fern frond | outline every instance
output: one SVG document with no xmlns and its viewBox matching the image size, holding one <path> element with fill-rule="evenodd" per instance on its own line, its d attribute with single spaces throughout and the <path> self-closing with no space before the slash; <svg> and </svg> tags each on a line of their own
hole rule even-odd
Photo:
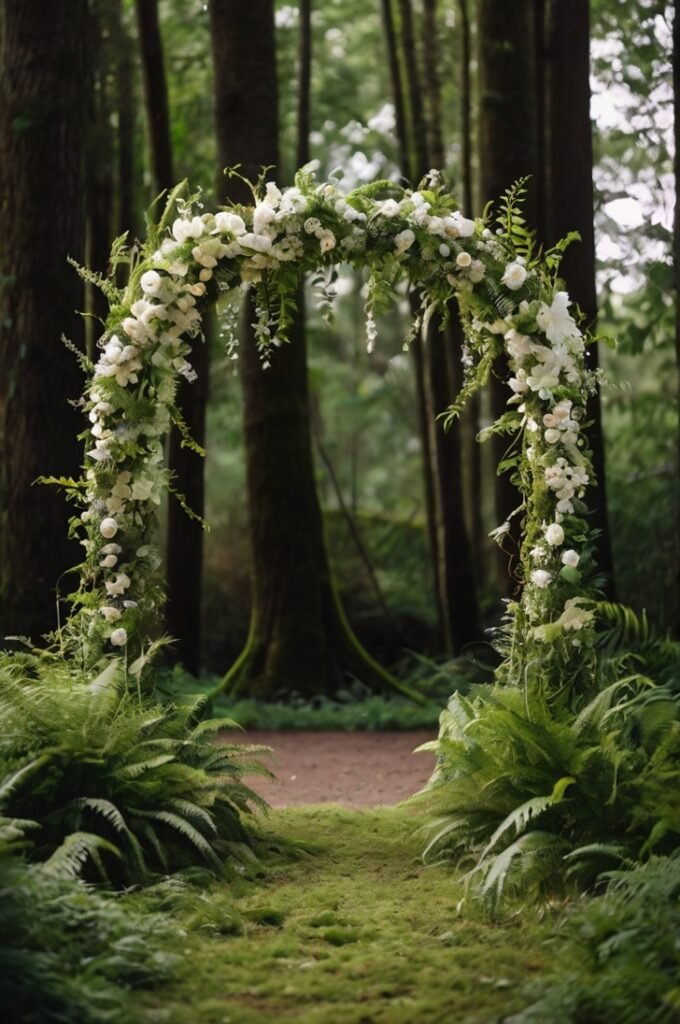
<svg viewBox="0 0 680 1024">
<path fill-rule="evenodd" d="M 41 866 L 41 870 L 46 874 L 52 877 L 68 879 L 75 879 L 81 876 L 89 858 L 91 858 L 93 851 L 104 851 L 119 859 L 123 859 L 121 852 L 114 844 L 100 836 L 91 833 L 78 831 L 70 833 L 56 850 Z"/>
</svg>

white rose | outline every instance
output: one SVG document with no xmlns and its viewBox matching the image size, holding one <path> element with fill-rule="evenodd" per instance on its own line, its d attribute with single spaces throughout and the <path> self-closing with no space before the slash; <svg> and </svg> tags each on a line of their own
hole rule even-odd
<svg viewBox="0 0 680 1024">
<path fill-rule="evenodd" d="M 515 261 L 506 265 L 504 273 L 501 279 L 501 283 L 505 284 L 510 290 L 517 290 L 523 286 L 527 276 L 527 272 L 525 267 L 520 263 Z"/>
<path fill-rule="evenodd" d="M 111 606 L 105 606 L 100 608 L 100 613 L 107 622 L 113 622 L 117 620 L 121 617 L 121 613 L 119 609 Z"/>
<path fill-rule="evenodd" d="M 100 532 L 105 539 L 110 539 L 114 537 L 118 530 L 118 524 L 114 518 L 109 517 L 102 520 L 100 524 Z"/>
<path fill-rule="evenodd" d="M 105 585 L 107 593 L 110 597 L 121 596 L 130 585 L 130 579 L 126 574 L 122 573 L 116 575 L 115 581 L 107 581 Z"/>
<path fill-rule="evenodd" d="M 552 428 L 548 428 L 544 433 L 544 438 L 547 444 L 556 444 L 560 439 L 560 434 L 559 430 Z"/>
<path fill-rule="evenodd" d="M 125 646 L 127 642 L 127 633 L 125 629 L 120 627 L 113 631 L 110 637 L 110 642 L 115 646 Z"/>
<path fill-rule="evenodd" d="M 566 566 L 575 567 L 579 564 L 580 558 L 579 554 L 575 550 L 571 549 L 563 552 L 561 559 L 562 563 Z"/>
<path fill-rule="evenodd" d="M 461 252 L 457 255 L 456 262 L 457 266 L 461 268 L 466 268 L 470 266 L 472 262 L 472 258 L 470 254 L 466 252 Z"/>
<path fill-rule="evenodd" d="M 531 579 L 535 586 L 543 589 L 548 586 L 552 578 L 551 573 L 541 569 L 537 569 L 532 572 Z"/>
<path fill-rule="evenodd" d="M 99 563 L 101 567 L 109 569 L 113 568 L 117 564 L 118 560 L 117 556 L 113 554 L 109 554 L 104 557 Z"/>
<path fill-rule="evenodd" d="M 546 541 L 553 546 L 560 546 L 564 541 L 565 536 L 563 528 L 557 523 L 552 523 L 546 528 L 545 535 Z"/>
</svg>

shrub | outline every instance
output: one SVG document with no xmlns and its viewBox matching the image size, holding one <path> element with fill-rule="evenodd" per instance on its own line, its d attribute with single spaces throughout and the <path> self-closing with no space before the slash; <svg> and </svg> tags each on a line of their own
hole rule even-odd
<svg viewBox="0 0 680 1024">
<path fill-rule="evenodd" d="M 0 660 L 0 814 L 35 821 L 30 858 L 42 862 L 47 873 L 106 878 L 121 884 L 145 879 L 150 871 L 168 872 L 198 861 L 221 871 L 225 857 L 244 855 L 250 839 L 241 813 L 265 803 L 241 781 L 245 772 L 266 772 L 253 758 L 255 747 L 212 743 L 211 735 L 231 723 L 223 719 L 200 721 L 204 697 L 185 704 L 161 704 L 129 689 L 122 659 L 111 659 L 97 677 L 85 683 L 71 663 L 23 654 L 1 656 Z"/>
<path fill-rule="evenodd" d="M 668 858 L 652 858 L 645 865 L 608 875 L 609 886 L 604 895 L 578 903 L 569 914 L 557 962 L 559 969 L 532 987 L 533 1001 L 527 1009 L 509 1019 L 507 1024 L 576 1024 L 585 1020 L 592 1024 L 637 1024 L 642 1021 L 663 1024 L 676 1020 L 680 1007 L 680 946 L 677 940 L 677 927 L 680 898 L 680 856 Z"/>
</svg>

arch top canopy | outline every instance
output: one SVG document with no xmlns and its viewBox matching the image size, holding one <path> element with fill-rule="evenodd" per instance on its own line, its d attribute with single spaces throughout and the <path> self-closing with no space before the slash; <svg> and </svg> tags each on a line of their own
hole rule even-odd
<svg viewBox="0 0 680 1024">
<path fill-rule="evenodd" d="M 368 347 L 376 343 L 376 318 L 391 305 L 402 281 L 416 289 L 422 301 L 409 336 L 424 328 L 436 311 L 446 318 L 455 299 L 465 332 L 463 389 L 450 414 L 455 416 L 468 396 L 488 379 L 498 355 L 506 351 L 510 368 L 507 411 L 490 430 L 516 436 L 510 464 L 522 490 L 523 540 L 519 573 L 523 598 L 513 608 L 526 638 L 557 651 L 564 662 L 583 657 L 582 647 L 592 615 L 587 606 L 587 579 L 593 569 L 591 540 L 582 498 L 593 473 L 583 429 L 586 401 L 598 382 L 584 364 L 585 341 L 556 275 L 565 242 L 546 254 L 537 254 L 520 209 L 525 182 L 516 183 L 500 201 L 494 219 L 465 217 L 434 172 L 413 192 L 386 180 L 343 194 L 334 183 L 318 183 L 310 166 L 297 173 L 294 186 L 283 190 L 264 180 L 253 188 L 253 204 L 207 213 L 183 183 L 170 193 L 160 223 L 152 227 L 140 257 L 133 262 L 125 291 L 87 271 L 82 273 L 106 292 L 111 309 L 83 399 L 88 418 L 86 466 L 81 481 L 65 483 L 82 511 L 70 521 L 85 550 L 75 608 L 65 633 L 84 648 L 88 663 L 122 648 L 135 655 L 143 651 L 162 607 L 163 595 L 156 544 L 157 512 L 164 489 L 173 488 L 163 459 L 162 438 L 174 422 L 191 444 L 174 399 L 179 376 L 192 380 L 191 348 L 201 340 L 202 317 L 221 292 L 237 288 L 254 292 L 255 332 L 267 372 L 275 372 L 275 346 L 287 340 L 300 278 L 307 272 L 329 270 L 343 262 L 367 271 L 366 318 Z M 112 250 L 112 266 L 130 259 L 121 239 Z"/>
</svg>

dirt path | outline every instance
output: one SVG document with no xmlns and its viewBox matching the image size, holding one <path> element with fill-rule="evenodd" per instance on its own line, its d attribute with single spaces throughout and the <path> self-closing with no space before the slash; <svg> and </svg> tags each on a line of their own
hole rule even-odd
<svg viewBox="0 0 680 1024">
<path fill-rule="evenodd" d="M 388 732 L 366 732 L 252 731 L 235 737 L 233 732 L 224 737 L 229 741 L 270 746 L 274 753 L 263 761 L 276 775 L 276 780 L 252 779 L 245 780 L 275 808 L 304 804 L 337 803 L 349 807 L 370 807 L 396 804 L 417 792 L 428 781 L 434 766 L 433 754 L 426 752 L 413 754 L 414 748 L 436 736 L 426 731 Z"/>
</svg>

